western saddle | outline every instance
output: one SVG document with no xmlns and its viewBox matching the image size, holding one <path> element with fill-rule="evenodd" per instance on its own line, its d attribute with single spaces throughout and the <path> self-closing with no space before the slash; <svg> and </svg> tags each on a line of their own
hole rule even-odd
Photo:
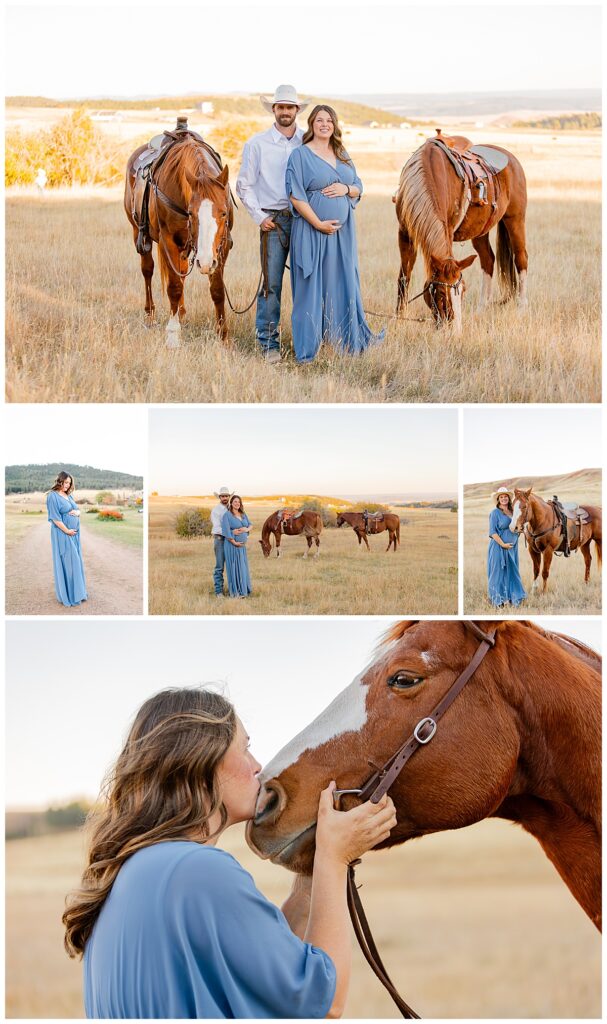
<svg viewBox="0 0 607 1024">
<path fill-rule="evenodd" d="M 221 170 L 223 166 L 220 155 L 197 133 L 188 127 L 187 117 L 178 116 L 175 129 L 154 136 L 132 164 L 135 178 L 132 194 L 132 216 L 138 228 L 138 236 L 136 242 L 136 250 L 141 255 L 149 253 L 152 247 L 149 222 L 149 196 L 151 188 L 160 194 L 162 201 L 170 208 L 180 213 L 187 213 L 181 209 L 159 190 L 154 179 L 171 149 L 177 144 L 189 139 L 200 143 L 217 161 Z"/>
<path fill-rule="evenodd" d="M 448 136 L 443 134 L 441 129 L 436 129 L 436 137 L 429 139 L 427 143 L 439 147 L 445 154 L 451 163 L 457 175 L 465 184 L 468 202 L 473 206 L 491 206 L 492 212 L 496 209 L 500 193 L 499 174 L 508 164 L 508 156 L 501 151 L 489 146 L 473 146 L 471 140 L 463 136 Z"/>
<path fill-rule="evenodd" d="M 554 553 L 568 558 L 571 553 L 571 544 L 576 542 L 580 546 L 583 526 L 590 525 L 591 518 L 587 510 L 573 502 L 561 503 L 555 494 L 550 502 L 561 525 L 562 539 L 560 546 Z"/>
<path fill-rule="evenodd" d="M 371 513 L 365 509 L 362 513 L 366 532 L 371 535 L 379 531 L 377 529 L 378 524 L 384 521 L 384 512 Z"/>
</svg>

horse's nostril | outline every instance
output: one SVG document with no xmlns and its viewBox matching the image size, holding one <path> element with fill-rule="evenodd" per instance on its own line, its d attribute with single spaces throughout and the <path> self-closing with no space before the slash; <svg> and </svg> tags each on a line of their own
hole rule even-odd
<svg viewBox="0 0 607 1024">
<path fill-rule="evenodd" d="M 281 806 L 284 801 L 281 798 L 281 792 L 276 785 L 271 784 L 267 785 L 263 785 L 258 798 L 255 816 L 255 824 L 262 822 L 267 823 L 275 821 L 281 811 Z"/>
</svg>

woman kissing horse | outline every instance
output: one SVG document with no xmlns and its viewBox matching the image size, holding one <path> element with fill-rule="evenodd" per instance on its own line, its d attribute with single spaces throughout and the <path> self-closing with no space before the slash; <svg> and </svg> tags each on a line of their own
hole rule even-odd
<svg viewBox="0 0 607 1024">
<path fill-rule="evenodd" d="M 533 565 L 534 577 L 532 587 L 536 586 L 541 570 L 542 578 L 542 593 L 546 592 L 552 559 L 563 543 L 563 527 L 553 503 L 546 501 L 533 493 L 531 487 L 527 489 L 514 489 L 514 503 L 510 529 L 515 533 L 524 533 Z M 577 524 L 567 542 L 571 551 L 579 549 L 582 553 L 585 565 L 584 581 L 588 584 L 592 559 L 590 545 L 594 540 L 598 564 L 602 563 L 602 508 L 590 505 L 582 505 L 578 507 L 588 514 L 588 523 Z"/>
<path fill-rule="evenodd" d="M 336 525 L 339 529 L 344 523 L 351 526 L 358 539 L 359 546 L 364 539 L 368 551 L 370 551 L 367 537 L 368 527 L 368 521 L 372 521 L 373 527 L 372 533 L 389 532 L 389 541 L 386 552 L 393 546 L 394 553 L 400 543 L 400 519 L 398 515 L 393 513 L 383 513 L 383 519 L 376 519 L 370 514 L 366 522 L 363 513 L 357 512 L 342 512 L 337 516 Z"/>
<path fill-rule="evenodd" d="M 233 223 L 233 205 L 228 179 L 228 166 L 222 168 L 213 151 L 201 140 L 185 132 L 184 137 L 173 144 L 153 176 L 149 194 L 149 235 L 157 244 L 162 285 L 169 298 L 171 314 L 166 330 L 166 343 L 169 348 L 179 347 L 182 323 L 186 314 L 184 299 L 184 280 L 195 267 L 204 276 L 208 276 L 218 331 L 223 342 L 227 341 L 223 271 L 232 243 L 230 234 Z M 137 222 L 134 209 L 137 158 L 147 147 L 138 147 L 128 160 L 125 185 L 124 206 L 137 243 L 140 226 Z M 141 269 L 145 283 L 145 311 L 148 322 L 153 322 L 155 310 L 152 292 L 154 262 L 151 245 L 149 251 L 141 253 Z"/>
<path fill-rule="evenodd" d="M 320 791 L 333 779 L 340 790 L 363 793 L 372 770 L 381 775 L 404 740 L 415 735 L 420 746 L 388 788 L 396 807 L 397 823 L 388 839 L 375 848 L 387 848 L 426 834 L 464 827 L 492 816 L 516 822 L 536 838 L 576 900 L 599 929 L 601 921 L 601 657 L 575 639 L 551 633 L 528 621 L 400 621 L 389 631 L 371 664 L 308 726 L 284 747 L 259 775 L 261 786 L 254 822 L 248 826 L 248 844 L 260 855 L 301 874 L 312 872 L 316 813 Z M 429 717 L 472 665 L 473 669 L 438 724 Z M 342 798 L 349 808 L 357 801 L 355 795 Z"/>
<path fill-rule="evenodd" d="M 489 239 L 489 231 L 497 225 L 497 258 L 499 274 L 507 299 L 518 293 L 519 303 L 525 305 L 528 261 L 525 224 L 527 198 L 525 174 L 521 165 L 513 154 L 497 146 L 490 147 L 496 161 L 505 164 L 502 169 L 485 180 L 486 199 L 480 203 L 472 201 L 470 184 L 462 169 L 459 175 L 454 165 L 461 166 L 460 156 L 469 152 L 469 140 L 460 137 L 444 138 L 438 130 L 437 138 L 431 139 L 413 153 L 403 168 L 397 193 L 394 198 L 399 227 L 398 237 L 401 261 L 398 283 L 397 313 L 403 311 L 408 301 L 408 292 L 417 250 L 421 249 L 425 261 L 426 277 L 423 295 L 439 326 L 453 320 L 456 335 L 462 332 L 462 297 L 465 290 L 462 273 L 475 259 L 475 254 L 456 261 L 453 252 L 453 242 L 470 240 L 480 259 L 483 273 L 480 306 L 484 306 L 490 298 L 495 258 Z"/>
<path fill-rule="evenodd" d="M 280 547 L 281 535 L 294 536 L 301 535 L 305 536 L 307 543 L 307 548 L 302 557 L 307 558 L 314 540 L 316 547 L 315 557 L 319 557 L 320 537 L 323 527 L 321 514 L 308 508 L 296 514 L 285 517 L 283 509 L 274 511 L 265 521 L 262 528 L 262 537 L 259 542 L 265 557 L 269 557 L 272 549 L 270 538 L 273 534 L 276 547 L 276 556 L 280 557 Z"/>
</svg>

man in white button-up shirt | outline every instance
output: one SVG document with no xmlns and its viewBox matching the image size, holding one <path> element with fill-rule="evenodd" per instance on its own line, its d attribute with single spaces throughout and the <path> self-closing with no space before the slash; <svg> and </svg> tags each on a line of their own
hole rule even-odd
<svg viewBox="0 0 607 1024">
<path fill-rule="evenodd" d="M 219 492 L 214 492 L 219 499 L 219 503 L 211 510 L 211 526 L 214 545 L 215 563 L 213 575 L 215 595 L 218 599 L 223 597 L 225 557 L 224 548 L 224 540 L 222 522 L 228 507 L 230 496 L 229 488 L 221 487 Z"/>
<path fill-rule="evenodd" d="M 290 153 L 301 144 L 303 132 L 296 124 L 296 115 L 308 105 L 299 99 L 293 85 L 280 85 L 272 98 L 260 97 L 265 108 L 274 114 L 275 122 L 270 129 L 255 135 L 245 144 L 240 172 L 236 185 L 236 191 L 250 215 L 260 228 L 260 256 L 264 273 L 262 287 L 257 299 L 256 324 L 256 336 L 268 362 L 280 362 L 280 342 L 279 329 L 282 283 L 288 254 L 291 226 L 291 215 L 285 185 L 285 173 Z"/>
</svg>

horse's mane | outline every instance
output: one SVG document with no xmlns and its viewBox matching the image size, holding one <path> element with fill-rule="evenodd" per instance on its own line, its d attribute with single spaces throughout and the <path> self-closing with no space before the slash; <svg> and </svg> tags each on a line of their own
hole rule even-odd
<svg viewBox="0 0 607 1024">
<path fill-rule="evenodd" d="M 446 233 L 446 227 L 439 212 L 433 183 L 428 172 L 428 157 L 427 146 L 423 145 L 409 159 L 402 170 L 396 200 L 396 208 L 399 222 L 404 223 L 413 243 L 422 251 L 427 267 L 429 267 L 431 255 L 446 260 L 452 258 Z"/>
<path fill-rule="evenodd" d="M 171 148 L 163 162 L 159 172 L 159 179 L 165 177 L 176 184 L 186 200 L 186 205 L 191 200 L 192 188 L 187 178 L 186 170 L 200 179 L 206 191 L 210 191 L 214 185 L 218 185 L 216 178 L 217 173 L 211 166 L 209 162 L 209 154 L 206 148 L 194 139 L 187 139 Z"/>
<path fill-rule="evenodd" d="M 506 632 L 513 627 L 521 626 L 530 630 L 539 636 L 556 644 L 563 650 L 596 670 L 601 671 L 602 661 L 601 655 L 580 640 L 563 634 L 549 631 L 528 620 L 493 622 L 497 627 L 498 632 Z M 380 640 L 380 648 L 402 638 L 407 630 L 421 620 L 404 620 L 393 624 Z M 465 625 L 465 621 L 461 623 Z"/>
</svg>

